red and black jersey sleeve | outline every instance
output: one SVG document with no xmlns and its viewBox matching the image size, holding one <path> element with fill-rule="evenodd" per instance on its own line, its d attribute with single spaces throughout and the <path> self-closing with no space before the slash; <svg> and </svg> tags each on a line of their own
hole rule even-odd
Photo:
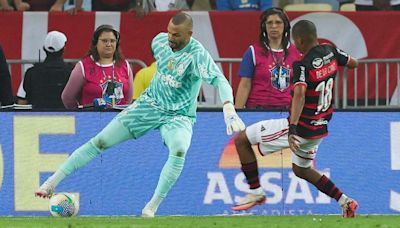
<svg viewBox="0 0 400 228">
<path fill-rule="evenodd" d="M 292 82 L 293 87 L 299 84 L 307 85 L 308 72 L 305 65 L 300 61 L 297 61 L 293 63 L 292 67 L 293 71 Z"/>
<path fill-rule="evenodd" d="M 342 50 L 338 48 L 334 48 L 332 47 L 333 50 L 332 50 L 334 54 L 336 59 L 339 66 L 343 66 L 347 65 L 347 64 L 350 59 L 350 58 L 349 54 L 348 54 Z"/>
</svg>

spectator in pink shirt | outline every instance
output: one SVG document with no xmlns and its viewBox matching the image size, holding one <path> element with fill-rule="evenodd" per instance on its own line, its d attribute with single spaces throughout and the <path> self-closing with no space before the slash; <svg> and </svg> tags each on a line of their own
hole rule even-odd
<svg viewBox="0 0 400 228">
<path fill-rule="evenodd" d="M 80 61 L 76 65 L 71 73 L 70 78 L 62 94 L 62 100 L 66 109 L 73 109 L 78 107 L 78 105 L 91 105 L 95 99 L 104 99 L 109 106 L 130 104 L 132 100 L 133 90 L 133 76 L 131 68 L 129 64 L 124 58 L 121 52 L 119 43 L 120 39 L 120 34 L 111 25 L 101 25 L 94 31 L 92 42 L 89 50 L 86 56 Z"/>
<path fill-rule="evenodd" d="M 241 78 L 235 98 L 235 104 L 236 108 L 264 108 L 269 109 L 273 108 L 286 109 L 289 107 L 291 98 L 290 91 L 290 81 L 292 73 L 292 63 L 300 58 L 300 54 L 294 45 L 290 43 L 290 23 L 288 17 L 282 9 L 278 8 L 270 8 L 263 12 L 260 18 L 260 30 L 259 41 L 250 46 L 244 54 L 238 74 Z"/>
</svg>

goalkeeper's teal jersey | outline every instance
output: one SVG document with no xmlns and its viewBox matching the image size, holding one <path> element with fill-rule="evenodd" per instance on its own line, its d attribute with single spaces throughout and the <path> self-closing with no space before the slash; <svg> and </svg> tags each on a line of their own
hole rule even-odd
<svg viewBox="0 0 400 228">
<path fill-rule="evenodd" d="M 232 90 L 228 82 L 205 48 L 196 39 L 191 38 L 188 44 L 180 51 L 173 52 L 168 43 L 168 33 L 160 33 L 152 40 L 152 48 L 157 64 L 157 71 L 152 80 L 148 89 L 144 92 L 143 96 L 148 96 L 152 101 L 153 105 L 169 113 L 194 117 L 196 117 L 197 99 L 201 86 L 202 80 L 217 87 L 219 91 L 222 102 L 229 101 L 233 102 Z"/>
</svg>

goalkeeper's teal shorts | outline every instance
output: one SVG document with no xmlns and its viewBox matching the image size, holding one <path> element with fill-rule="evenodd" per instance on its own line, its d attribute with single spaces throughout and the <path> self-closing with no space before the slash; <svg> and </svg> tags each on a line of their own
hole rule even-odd
<svg viewBox="0 0 400 228">
<path fill-rule="evenodd" d="M 124 125 L 132 135 L 132 137 L 136 139 L 142 136 L 152 129 L 159 129 L 162 137 L 167 146 L 171 140 L 175 141 L 178 140 L 189 147 L 192 135 L 192 129 L 194 122 L 194 118 L 181 115 L 175 115 L 172 113 L 168 113 L 158 108 L 147 101 L 145 96 L 141 96 L 140 98 L 117 115 L 115 119 Z"/>
</svg>

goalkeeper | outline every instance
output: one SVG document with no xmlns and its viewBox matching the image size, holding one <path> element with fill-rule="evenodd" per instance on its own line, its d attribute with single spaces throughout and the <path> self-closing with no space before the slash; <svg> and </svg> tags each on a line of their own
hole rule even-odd
<svg viewBox="0 0 400 228">
<path fill-rule="evenodd" d="M 168 33 L 160 33 L 152 41 L 152 48 L 157 64 L 157 71 L 150 85 L 136 101 L 120 113 L 98 134 L 73 152 L 69 158 L 64 162 L 54 174 L 45 181 L 34 194 L 40 197 L 51 197 L 56 186 L 68 175 L 87 164 L 107 148 L 132 138 L 137 139 L 153 129 L 159 129 L 163 140 L 169 151 L 169 156 L 161 172 L 158 183 L 152 198 L 142 210 L 142 217 L 154 217 L 158 207 L 178 178 L 183 168 L 187 151 L 190 145 L 192 134 L 192 127 L 196 120 L 197 96 L 200 90 L 202 81 L 205 81 L 218 89 L 223 105 L 224 116 L 228 134 L 245 129 L 244 123 L 237 115 L 233 105 L 232 89 L 227 80 L 204 47 L 197 40 L 192 37 L 193 22 L 191 16 L 183 12 L 179 12 L 171 18 L 167 27 Z"/>
</svg>

